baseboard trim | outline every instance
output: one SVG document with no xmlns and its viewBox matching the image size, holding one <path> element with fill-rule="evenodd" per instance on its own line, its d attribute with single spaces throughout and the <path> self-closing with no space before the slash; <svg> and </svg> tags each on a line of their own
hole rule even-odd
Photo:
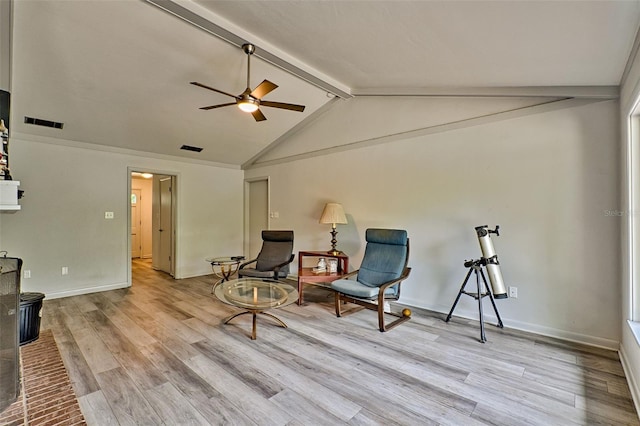
<svg viewBox="0 0 640 426">
<path fill-rule="evenodd" d="M 620 347 L 620 342 L 614 340 L 563 330 L 515 320 L 502 318 L 505 327 L 528 332 L 572 342 L 615 351 L 618 351 Z M 441 306 L 426 306 L 420 303 L 421 301 L 413 299 L 401 298 L 400 303 L 419 308 L 425 309 L 447 315 L 451 307 L 445 308 Z M 478 312 L 456 309 L 454 315 L 465 319 L 478 320 Z M 493 316 L 493 312 L 490 308 L 484 310 L 485 323 L 497 323 L 497 317 Z M 491 310 L 491 313 L 487 312 Z"/>
<path fill-rule="evenodd" d="M 45 293 L 45 299 L 54 299 L 80 295 L 93 293 L 106 291 L 120 289 L 130 287 L 128 283 L 124 282 L 122 283 L 118 283 L 102 286 L 75 289 Z"/>
<path fill-rule="evenodd" d="M 633 374 L 632 366 L 629 363 L 628 357 L 625 352 L 624 346 L 621 345 L 618 353 L 632 397 L 636 410 L 636 411 L 640 416 L 640 385 L 637 381 Z"/>
</svg>

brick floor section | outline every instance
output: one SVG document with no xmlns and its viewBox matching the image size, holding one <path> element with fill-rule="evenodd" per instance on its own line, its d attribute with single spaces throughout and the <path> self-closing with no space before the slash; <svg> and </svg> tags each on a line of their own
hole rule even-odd
<svg viewBox="0 0 640 426">
<path fill-rule="evenodd" d="M 39 339 L 20 348 L 22 367 L 22 392 L 17 401 L 0 414 L 0 425 L 14 426 L 23 425 L 54 425 L 58 426 L 87 425 L 80 409 L 78 402 L 57 347 L 54 337 L 50 330 L 46 330 L 40 333 Z"/>
</svg>

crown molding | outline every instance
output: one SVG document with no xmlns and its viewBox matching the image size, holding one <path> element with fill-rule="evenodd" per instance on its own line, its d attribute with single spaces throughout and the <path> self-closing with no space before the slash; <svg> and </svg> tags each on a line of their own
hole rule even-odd
<svg viewBox="0 0 640 426">
<path fill-rule="evenodd" d="M 387 143 L 456 130 L 530 115 L 537 114 L 568 108 L 579 107 L 593 103 L 606 101 L 611 99 L 591 99 L 561 98 L 531 106 L 509 110 L 437 125 L 405 131 L 387 135 L 352 142 L 338 146 L 288 156 L 261 162 L 256 161 L 244 170 L 280 164 L 352 150 Z"/>
<path fill-rule="evenodd" d="M 162 160 L 203 165 L 221 168 L 234 169 L 238 170 L 241 166 L 190 158 L 129 149 L 125 148 L 96 144 L 91 143 L 30 134 L 27 133 L 13 132 L 11 136 L 11 140 L 21 140 L 38 143 L 70 147 L 94 151 L 98 151 L 139 157 L 152 158 Z"/>
</svg>

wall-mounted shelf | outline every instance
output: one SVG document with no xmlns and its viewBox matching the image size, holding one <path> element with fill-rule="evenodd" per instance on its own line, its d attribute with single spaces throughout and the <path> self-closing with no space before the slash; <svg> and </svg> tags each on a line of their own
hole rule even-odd
<svg viewBox="0 0 640 426">
<path fill-rule="evenodd" d="M 18 188 L 21 182 L 17 181 L 4 181 L 0 180 L 0 211 L 5 212 L 14 212 L 20 210 L 21 207 L 18 203 Z"/>
</svg>

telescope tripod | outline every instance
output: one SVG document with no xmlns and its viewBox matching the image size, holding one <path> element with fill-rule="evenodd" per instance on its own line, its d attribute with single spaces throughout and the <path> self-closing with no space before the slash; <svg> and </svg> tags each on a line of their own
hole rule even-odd
<svg viewBox="0 0 640 426">
<path fill-rule="evenodd" d="M 464 266 L 470 269 L 469 270 L 461 287 L 454 303 L 445 321 L 445 322 L 449 322 L 456 306 L 462 294 L 465 294 L 472 297 L 478 301 L 480 329 L 480 341 L 485 344 L 486 340 L 484 325 L 482 299 L 488 295 L 490 299 L 498 320 L 498 327 L 503 328 L 503 324 L 497 309 L 493 295 L 493 294 L 488 284 L 482 269 L 487 263 L 487 259 L 482 258 L 477 260 L 465 261 Z M 472 272 L 474 272 L 476 277 L 477 292 L 468 292 L 464 290 L 468 282 Z M 480 278 L 481 277 L 486 291 L 483 293 L 481 289 Z"/>
</svg>

